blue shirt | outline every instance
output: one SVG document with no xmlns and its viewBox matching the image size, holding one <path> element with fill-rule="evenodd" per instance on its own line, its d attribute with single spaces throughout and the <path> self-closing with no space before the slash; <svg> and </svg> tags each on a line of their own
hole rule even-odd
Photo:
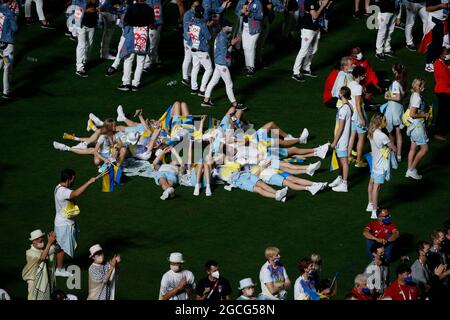
<svg viewBox="0 0 450 320">
<path fill-rule="evenodd" d="M 252 35 L 256 34 L 261 32 L 261 22 L 263 19 L 263 10 L 261 2 L 258 0 L 254 0 L 250 3 L 248 3 L 249 12 L 248 19 L 249 33 Z M 244 16 L 241 12 L 243 5 L 249 0 L 240 0 L 237 5 L 235 10 L 235 14 L 238 16 Z"/>
<path fill-rule="evenodd" d="M 0 41 L 5 43 L 12 44 L 14 43 L 14 34 L 17 30 L 18 29 L 15 17 L 15 15 L 11 9 L 10 10 L 9 5 L 5 5 L 3 4 L 1 5 L 0 6 L 0 13 L 4 16 L 2 30 L 0 36 Z"/>
<path fill-rule="evenodd" d="M 217 35 L 215 42 L 214 58 L 215 64 L 226 66 L 230 66 L 231 64 L 231 50 L 229 50 L 230 44 L 229 39 L 227 33 L 226 33 L 222 31 Z"/>
<path fill-rule="evenodd" d="M 191 47 L 193 52 L 197 51 L 208 52 L 209 48 L 208 42 L 211 38 L 211 35 L 205 22 L 203 19 L 196 18 L 194 17 L 189 24 L 189 27 L 187 43 Z"/>
</svg>

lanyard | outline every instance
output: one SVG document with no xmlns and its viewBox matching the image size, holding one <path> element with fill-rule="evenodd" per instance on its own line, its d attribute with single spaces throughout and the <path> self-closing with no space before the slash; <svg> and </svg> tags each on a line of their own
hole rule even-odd
<svg viewBox="0 0 450 320">
<path fill-rule="evenodd" d="M 402 288 L 400 284 L 397 285 L 399 285 L 400 293 L 403 297 L 403 300 L 412 300 L 411 291 L 409 291 L 409 299 L 406 299 L 406 297 Z"/>
</svg>

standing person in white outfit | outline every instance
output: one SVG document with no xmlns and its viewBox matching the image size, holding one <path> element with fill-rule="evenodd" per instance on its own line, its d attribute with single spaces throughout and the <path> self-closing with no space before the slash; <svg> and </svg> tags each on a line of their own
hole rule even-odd
<svg viewBox="0 0 450 320">
<path fill-rule="evenodd" d="M 238 16 L 242 16 L 243 25 L 242 36 L 242 44 L 244 52 L 246 69 L 245 70 L 247 76 L 253 76 L 255 71 L 255 59 L 257 42 L 262 29 L 261 25 L 263 18 L 263 8 L 261 2 L 258 0 L 240 0 L 236 7 L 235 14 Z"/>
<path fill-rule="evenodd" d="M 301 30 L 301 47 L 294 62 L 292 79 L 301 82 L 305 81 L 304 76 L 317 77 L 316 75 L 311 72 L 311 64 L 313 56 L 317 52 L 320 35 L 319 18 L 325 8 L 326 8 L 330 1 L 328 0 L 324 0 L 320 6 L 318 0 L 305 0 L 304 5 L 304 9 L 303 26 Z"/>
<path fill-rule="evenodd" d="M 386 60 L 386 56 L 393 57 L 394 53 L 391 47 L 391 36 L 395 28 L 396 17 L 395 13 L 396 11 L 395 0 L 379 0 L 375 3 L 379 6 L 380 10 L 377 17 L 378 21 L 378 29 L 376 41 L 376 57 L 382 61 Z"/>
<path fill-rule="evenodd" d="M 0 34 L 0 68 L 4 67 L 3 68 L 3 91 L 2 98 L 6 99 L 10 98 L 10 83 L 9 83 L 11 75 L 14 52 L 14 35 L 18 28 L 15 15 L 9 6 L 11 1 L 3 1 L 3 4 L 0 4 L 0 17 L 3 17 L 0 20 L 1 33 Z"/>
<path fill-rule="evenodd" d="M 425 7 L 425 0 L 405 0 L 406 14 L 405 34 L 406 42 L 406 48 L 411 51 L 415 51 L 417 50 L 413 40 L 412 32 L 417 15 L 421 18 L 423 27 L 423 33 L 425 36 L 426 30 L 428 17 L 428 13 Z"/>
<path fill-rule="evenodd" d="M 213 71 L 210 57 L 208 52 L 209 50 L 209 45 L 208 43 L 211 39 L 211 35 L 208 29 L 208 27 L 203 18 L 203 9 L 199 6 L 195 8 L 193 19 L 189 22 L 188 37 L 187 44 L 190 48 L 192 52 L 192 59 L 193 65 L 191 75 L 191 94 L 195 95 L 204 96 L 207 85 Z M 201 65 L 205 70 L 199 90 L 197 79 Z"/>
<path fill-rule="evenodd" d="M 215 69 L 211 80 L 207 86 L 204 99 L 200 106 L 207 107 L 211 107 L 214 105 L 210 99 L 212 91 L 218 83 L 220 79 L 223 79 L 226 89 L 227 96 L 232 105 L 237 108 L 238 104 L 233 92 L 233 84 L 230 72 L 228 68 L 231 64 L 231 51 L 233 50 L 233 46 L 241 40 L 236 38 L 229 40 L 233 28 L 229 26 L 224 26 L 216 38 L 214 48 L 214 53 Z M 242 109 L 242 105 L 238 107 Z"/>
<path fill-rule="evenodd" d="M 192 272 L 188 270 L 183 268 L 185 260 L 184 262 L 182 253 L 176 252 L 172 252 L 168 258 L 170 265 L 170 270 L 165 273 L 161 279 L 161 283 L 159 296 L 159 300 L 189 300 L 195 289 L 195 280 L 194 276 Z"/>
<path fill-rule="evenodd" d="M 125 91 L 138 91 L 140 87 L 140 81 L 142 74 L 146 55 L 148 51 L 149 43 L 149 29 L 154 29 L 154 16 L 153 9 L 143 0 L 137 0 L 135 4 L 129 5 L 124 18 L 124 31 L 125 41 L 120 52 L 120 57 L 125 58 L 123 70 L 122 85 L 118 86 L 118 90 Z M 136 66 L 133 80 L 131 76 L 134 60 L 136 60 Z"/>
<path fill-rule="evenodd" d="M 38 16 L 39 19 L 41 23 L 41 27 L 47 29 L 54 29 L 49 23 L 46 19 L 43 9 L 43 0 L 26 0 L 25 3 L 25 17 L 27 21 L 28 24 L 31 24 L 31 8 L 32 2 L 35 2 L 36 9 Z"/>
<path fill-rule="evenodd" d="M 191 0 L 191 8 L 184 13 L 183 18 L 183 39 L 184 53 L 184 57 L 182 65 L 182 83 L 186 86 L 190 86 L 190 77 L 192 69 L 192 52 L 191 48 L 188 44 L 189 36 L 189 28 L 190 24 L 194 17 L 195 9 L 197 7 L 202 8 L 199 0 Z"/>
</svg>

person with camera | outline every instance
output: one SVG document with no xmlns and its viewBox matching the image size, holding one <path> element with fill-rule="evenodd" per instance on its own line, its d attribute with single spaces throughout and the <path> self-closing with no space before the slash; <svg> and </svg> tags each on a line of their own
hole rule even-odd
<svg viewBox="0 0 450 320">
<path fill-rule="evenodd" d="M 115 255 L 109 262 L 105 262 L 103 250 L 99 244 L 96 244 L 89 248 L 90 255 L 89 257 L 94 261 L 89 268 L 89 295 L 87 300 L 115 300 L 115 288 L 117 277 L 117 267 L 121 260 L 120 255 Z"/>
<path fill-rule="evenodd" d="M 287 274 L 284 266 L 281 261 L 281 257 L 279 253 L 279 249 L 276 247 L 267 247 L 265 251 L 266 262 L 261 268 L 259 275 L 261 286 L 261 291 L 262 291 L 258 297 L 258 300 L 287 300 L 287 293 L 286 289 L 291 288 L 291 283 Z"/>
<path fill-rule="evenodd" d="M 195 285 L 194 276 L 192 272 L 184 268 L 184 261 L 182 253 L 174 252 L 170 254 L 168 259 L 170 266 L 170 270 L 165 273 L 162 278 L 161 281 L 159 300 L 189 300 L 195 289 Z"/>
</svg>

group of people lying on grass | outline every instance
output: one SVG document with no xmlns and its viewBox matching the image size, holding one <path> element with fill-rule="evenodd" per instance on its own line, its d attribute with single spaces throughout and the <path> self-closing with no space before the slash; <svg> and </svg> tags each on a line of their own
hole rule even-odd
<svg viewBox="0 0 450 320">
<path fill-rule="evenodd" d="M 308 191 L 313 195 L 327 186 L 326 182 L 315 182 L 295 176 L 303 173 L 312 176 L 321 165 L 320 161 L 309 164 L 300 164 L 307 158 L 316 157 L 325 159 L 329 148 L 329 142 L 312 149 L 295 147 L 296 144 L 306 144 L 309 133 L 306 127 L 298 138 L 284 132 L 275 122 L 269 122 L 257 130 L 244 118 L 244 111 L 231 107 L 220 121 L 211 120 L 208 130 L 204 131 L 206 116 L 193 116 L 185 102 L 175 101 L 166 111 L 160 120 L 146 119 L 140 108 L 135 114 L 139 122 L 133 121 L 126 117 L 122 106 L 117 107 L 117 121 L 111 118 L 103 121 L 91 113 L 88 121 L 87 130 L 95 132 L 88 137 L 78 137 L 73 134 L 64 133 L 63 139 L 80 142 L 73 147 L 57 142 L 52 142 L 55 149 L 82 155 L 93 155 L 95 165 L 112 164 L 121 167 L 127 157 L 151 162 L 156 173 L 154 178 L 157 185 L 162 187 L 163 192 L 160 198 L 164 200 L 175 197 L 174 187 L 178 184 L 195 188 L 193 195 L 198 196 L 204 187 L 206 196 L 212 195 L 211 184 L 226 184 L 225 189 L 239 188 L 246 191 L 258 193 L 262 196 L 285 202 L 288 190 Z M 277 191 L 273 186 L 282 188 Z"/>
</svg>

